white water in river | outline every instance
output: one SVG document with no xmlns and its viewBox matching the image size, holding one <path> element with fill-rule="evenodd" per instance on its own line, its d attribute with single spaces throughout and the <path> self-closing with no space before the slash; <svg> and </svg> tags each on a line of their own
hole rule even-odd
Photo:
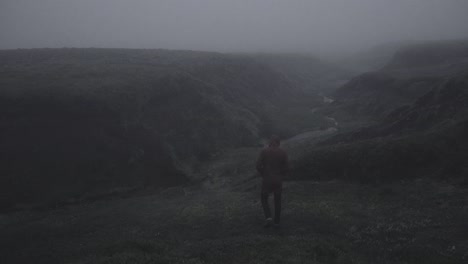
<svg viewBox="0 0 468 264">
<path fill-rule="evenodd" d="M 326 116 L 325 118 L 328 120 L 329 120 L 333 122 L 335 127 L 339 126 L 338 125 L 338 123 L 335 118 L 330 117 Z"/>
<path fill-rule="evenodd" d="M 330 128 L 323 130 L 317 130 L 305 132 L 288 139 L 289 142 L 294 141 L 306 139 L 314 138 L 330 134 L 337 132 L 338 129 L 334 127 L 330 127 Z"/>
<path fill-rule="evenodd" d="M 322 95 L 323 101 L 323 102 L 327 104 L 332 103 L 335 101 L 335 100 L 329 97 L 323 96 Z"/>
</svg>

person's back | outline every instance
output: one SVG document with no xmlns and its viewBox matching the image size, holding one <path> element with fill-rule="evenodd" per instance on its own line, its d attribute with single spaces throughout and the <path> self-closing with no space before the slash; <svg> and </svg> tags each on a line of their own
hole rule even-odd
<svg viewBox="0 0 468 264">
<path fill-rule="evenodd" d="M 266 148 L 261 152 L 258 167 L 259 170 L 262 175 L 264 181 L 268 183 L 277 184 L 281 184 L 282 181 L 287 172 L 288 168 L 287 159 L 287 155 L 285 151 L 277 146 L 270 146 Z"/>
<path fill-rule="evenodd" d="M 268 197 L 270 193 L 274 193 L 275 209 L 275 225 L 279 225 L 281 209 L 282 180 L 284 179 L 288 172 L 289 168 L 288 161 L 288 157 L 285 151 L 280 148 L 280 141 L 279 137 L 273 136 L 270 141 L 269 146 L 261 151 L 257 161 L 256 168 L 262 178 L 262 183 L 261 200 L 266 220 L 266 227 L 272 223 L 271 214 L 268 204 Z"/>
</svg>

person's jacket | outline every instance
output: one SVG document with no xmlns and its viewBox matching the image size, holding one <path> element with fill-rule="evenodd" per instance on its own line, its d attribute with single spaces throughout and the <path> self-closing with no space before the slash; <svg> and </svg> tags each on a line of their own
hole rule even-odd
<svg viewBox="0 0 468 264">
<path fill-rule="evenodd" d="M 256 166 L 257 171 L 260 174 L 264 181 L 272 183 L 281 183 L 286 176 L 289 170 L 288 157 L 286 152 L 278 147 L 274 147 L 270 146 L 262 150 L 259 155 Z"/>
</svg>

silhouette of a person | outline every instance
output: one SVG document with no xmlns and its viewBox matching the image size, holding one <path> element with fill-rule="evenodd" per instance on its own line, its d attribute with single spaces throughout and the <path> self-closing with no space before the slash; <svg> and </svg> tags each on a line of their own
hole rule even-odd
<svg viewBox="0 0 468 264">
<path fill-rule="evenodd" d="M 274 196 L 275 213 L 274 222 L 275 227 L 279 227 L 280 222 L 281 210 L 282 181 L 289 171 L 289 163 L 287 154 L 280 146 L 280 138 L 277 136 L 272 136 L 269 143 L 269 146 L 265 148 L 260 152 L 256 165 L 256 169 L 262 178 L 261 201 L 265 217 L 265 227 L 270 227 L 273 221 L 268 202 L 269 194 L 273 192 Z"/>
</svg>

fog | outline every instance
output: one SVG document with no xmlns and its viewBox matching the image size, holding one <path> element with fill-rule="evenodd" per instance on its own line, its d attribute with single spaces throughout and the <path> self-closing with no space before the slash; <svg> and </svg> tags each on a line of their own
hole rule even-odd
<svg viewBox="0 0 468 264">
<path fill-rule="evenodd" d="M 0 49 L 54 47 L 111 47 L 134 48 L 160 48 L 202 50 L 233 52 L 255 52 L 259 51 L 278 52 L 313 52 L 317 53 L 352 52 L 365 49 L 377 44 L 400 41 L 412 41 L 468 38 L 468 1 L 463 0 L 201 0 L 9 0 L 0 0 Z"/>
</svg>

